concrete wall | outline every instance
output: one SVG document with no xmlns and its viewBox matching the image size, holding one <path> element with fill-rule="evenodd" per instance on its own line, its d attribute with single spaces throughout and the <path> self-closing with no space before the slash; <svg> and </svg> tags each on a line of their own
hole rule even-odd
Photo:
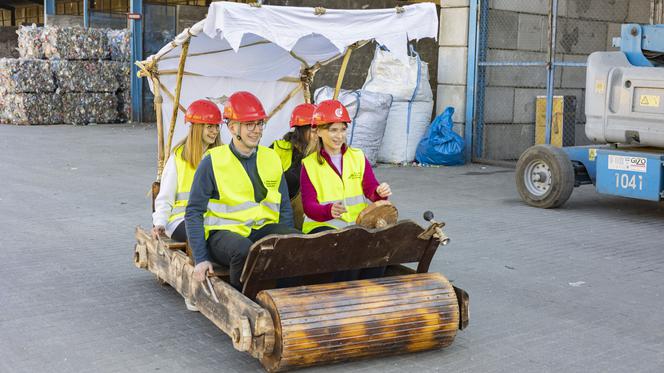
<svg viewBox="0 0 664 373">
<path fill-rule="evenodd" d="M 453 119 L 455 124 L 454 128 L 459 134 L 463 135 L 465 123 L 467 61 L 468 50 L 469 0 L 441 0 L 440 19 L 437 82 L 435 114 L 440 114 L 446 107 L 451 106 L 455 108 Z"/>
<path fill-rule="evenodd" d="M 486 67 L 486 85 L 484 105 L 484 129 L 483 158 L 501 160 L 517 159 L 521 152 L 534 143 L 535 104 L 536 96 L 545 94 L 546 80 L 546 71 L 544 67 L 501 67 Z M 575 62 L 584 62 L 590 52 L 616 49 L 611 46 L 612 38 L 620 35 L 620 25 L 627 22 L 648 23 L 650 16 L 650 0 L 559 0 L 559 13 L 556 52 L 556 61 Z M 487 31 L 488 52 L 486 61 L 546 61 L 548 40 L 548 0 L 491 0 Z M 577 125 L 575 133 L 577 145 L 588 143 L 583 130 L 584 122 L 585 67 L 559 67 L 555 73 L 555 95 L 573 95 L 577 97 L 576 121 Z M 449 58 L 461 58 L 450 51 L 445 51 Z M 439 100 L 445 100 L 439 92 Z M 458 41 L 464 41 L 459 35 Z"/>
<path fill-rule="evenodd" d="M 0 27 L 0 58 L 17 58 L 19 55 L 16 49 L 18 46 L 17 38 L 18 36 L 16 33 L 17 27 Z"/>
<path fill-rule="evenodd" d="M 185 30 L 184 29 L 192 26 L 196 23 L 202 20 L 206 17 L 208 8 L 206 7 L 195 6 L 185 5 L 178 5 L 176 8 L 176 33 L 178 34 Z"/>
</svg>

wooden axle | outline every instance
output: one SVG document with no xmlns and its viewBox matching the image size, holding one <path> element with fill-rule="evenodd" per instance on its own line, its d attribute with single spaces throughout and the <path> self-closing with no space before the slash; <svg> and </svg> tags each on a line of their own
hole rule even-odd
<svg viewBox="0 0 664 373">
<path fill-rule="evenodd" d="M 427 273 L 280 289 L 266 290 L 258 294 L 257 301 L 272 314 L 275 330 L 275 342 L 274 353 L 262 357 L 261 362 L 268 371 L 278 371 L 366 358 L 399 354 L 446 347 L 453 342 L 459 325 L 459 307 L 454 289 L 445 277 L 436 273 Z"/>
</svg>

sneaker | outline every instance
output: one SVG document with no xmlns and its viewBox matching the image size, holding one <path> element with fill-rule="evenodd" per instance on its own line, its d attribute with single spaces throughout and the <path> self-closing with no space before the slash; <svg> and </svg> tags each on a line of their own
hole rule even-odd
<svg viewBox="0 0 664 373">
<path fill-rule="evenodd" d="M 187 299 L 185 299 L 185 303 L 187 310 L 194 312 L 198 312 L 199 311 L 197 307 Z"/>
</svg>

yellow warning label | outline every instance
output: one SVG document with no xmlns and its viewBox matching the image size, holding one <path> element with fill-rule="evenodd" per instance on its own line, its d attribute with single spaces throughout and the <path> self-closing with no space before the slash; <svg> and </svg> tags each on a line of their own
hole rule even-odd
<svg viewBox="0 0 664 373">
<path fill-rule="evenodd" d="M 595 149 L 591 148 L 590 150 L 589 148 L 589 161 L 595 161 L 597 154 L 597 149 Z"/>
<path fill-rule="evenodd" d="M 655 107 L 659 107 L 660 105 L 660 96 L 656 95 L 641 95 L 640 98 L 639 102 L 640 106 Z"/>
<path fill-rule="evenodd" d="M 595 93 L 596 93 L 600 94 L 604 92 L 605 88 L 605 84 L 603 80 L 596 80 L 595 87 Z"/>
</svg>

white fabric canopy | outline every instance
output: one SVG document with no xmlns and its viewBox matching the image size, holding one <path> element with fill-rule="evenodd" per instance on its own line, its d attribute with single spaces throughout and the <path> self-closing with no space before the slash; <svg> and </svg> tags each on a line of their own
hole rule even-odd
<svg viewBox="0 0 664 373">
<path fill-rule="evenodd" d="M 302 69 L 342 56 L 348 46 L 356 42 L 374 40 L 392 51 L 400 58 L 407 59 L 407 41 L 429 37 L 437 38 L 438 22 L 435 4 L 427 3 L 404 6 L 401 13 L 394 8 L 373 10 L 348 10 L 326 9 L 324 14 L 317 15 L 314 8 L 300 7 L 270 6 L 253 7 L 243 3 L 215 2 L 210 5 L 207 17 L 179 35 L 156 54 L 149 57 L 146 63 L 156 62 L 160 81 L 170 93 L 175 94 L 177 70 L 183 43 L 190 38 L 190 42 L 181 91 L 180 104 L 185 107 L 199 98 L 218 98 L 242 90 L 250 91 L 260 99 L 269 114 L 301 84 L 299 80 Z M 288 131 L 288 120 L 293 107 L 305 100 L 301 90 L 289 100 L 268 122 L 261 143 L 267 145 Z M 162 90 L 163 101 L 162 112 L 166 139 L 174 101 Z M 173 144 L 185 136 L 187 130 L 182 113 L 178 113 Z M 225 128 L 221 133 L 225 143 L 231 139 Z"/>
</svg>

